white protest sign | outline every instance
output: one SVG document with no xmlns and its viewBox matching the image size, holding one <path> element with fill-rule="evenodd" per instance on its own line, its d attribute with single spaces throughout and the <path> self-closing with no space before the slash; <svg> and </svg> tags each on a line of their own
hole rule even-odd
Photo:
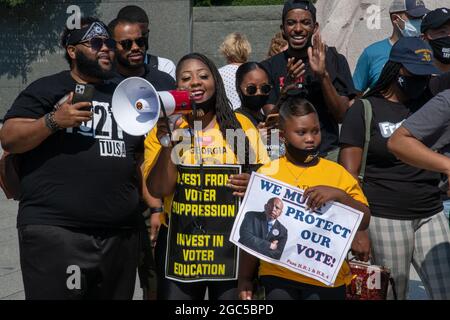
<svg viewBox="0 0 450 320">
<path fill-rule="evenodd" d="M 254 172 L 250 180 L 247 191 L 242 203 L 229 240 L 251 254 L 263 260 L 289 269 L 293 271 L 317 280 L 329 286 L 333 285 L 346 256 L 363 217 L 363 213 L 340 203 L 334 202 L 327 203 L 324 207 L 315 212 L 307 211 L 302 198 L 303 191 L 290 185 Z M 269 210 L 281 209 L 281 214 L 272 226 L 267 225 Z"/>
</svg>

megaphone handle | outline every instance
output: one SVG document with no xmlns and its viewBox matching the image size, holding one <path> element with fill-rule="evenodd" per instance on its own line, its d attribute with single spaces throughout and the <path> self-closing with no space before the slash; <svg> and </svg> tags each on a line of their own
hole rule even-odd
<svg viewBox="0 0 450 320">
<path fill-rule="evenodd" d="M 166 110 L 163 102 L 161 98 L 159 97 L 161 107 L 164 117 L 170 138 L 171 142 L 172 140 L 172 130 L 170 128 L 169 118 L 168 118 Z"/>
</svg>

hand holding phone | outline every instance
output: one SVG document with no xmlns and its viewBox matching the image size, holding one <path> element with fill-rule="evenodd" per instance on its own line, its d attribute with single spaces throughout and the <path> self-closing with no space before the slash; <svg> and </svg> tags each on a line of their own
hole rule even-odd
<svg viewBox="0 0 450 320">
<path fill-rule="evenodd" d="M 95 91 L 95 87 L 93 85 L 89 84 L 83 84 L 77 83 L 74 90 L 74 94 L 72 100 L 72 104 L 75 104 L 81 102 L 92 102 L 93 96 Z M 83 108 L 79 110 L 91 111 L 91 107 L 86 107 L 88 108 Z"/>
</svg>

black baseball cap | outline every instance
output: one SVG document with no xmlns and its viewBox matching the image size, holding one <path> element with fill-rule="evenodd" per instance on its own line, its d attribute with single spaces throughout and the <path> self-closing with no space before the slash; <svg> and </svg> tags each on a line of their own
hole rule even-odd
<svg viewBox="0 0 450 320">
<path fill-rule="evenodd" d="M 428 43 L 417 37 L 401 37 L 394 45 L 391 50 L 389 60 L 395 62 L 401 63 L 409 72 L 415 75 L 426 75 L 438 74 L 442 73 L 434 66 L 433 60 L 433 52 Z"/>
<path fill-rule="evenodd" d="M 431 11 L 425 15 L 422 21 L 421 28 L 421 32 L 424 33 L 428 30 L 431 29 L 436 29 L 440 27 L 446 23 L 450 20 L 450 9 L 446 8 L 439 8 L 432 11 Z"/>
<path fill-rule="evenodd" d="M 287 1 L 286 1 L 283 8 L 282 17 L 282 21 L 284 21 L 287 14 L 290 10 L 297 9 L 301 9 L 305 10 L 310 11 L 313 17 L 314 21 L 316 21 L 316 9 L 314 5 L 310 1 L 300 0 L 289 0 Z"/>
<path fill-rule="evenodd" d="M 389 11 L 389 13 L 405 12 L 410 16 L 414 17 L 415 18 L 419 18 L 423 16 L 430 11 L 425 7 L 424 1 L 420 0 L 394 0 L 391 5 Z"/>
</svg>

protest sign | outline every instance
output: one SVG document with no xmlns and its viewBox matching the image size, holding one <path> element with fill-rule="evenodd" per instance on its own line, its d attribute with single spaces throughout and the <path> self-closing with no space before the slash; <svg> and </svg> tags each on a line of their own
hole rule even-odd
<svg viewBox="0 0 450 320">
<path fill-rule="evenodd" d="M 304 201 L 302 197 L 303 191 L 295 187 L 257 173 L 253 173 L 250 180 L 247 191 L 234 224 L 230 239 L 234 243 L 251 254 L 263 260 L 289 269 L 300 274 L 313 278 L 329 286 L 333 285 L 350 248 L 354 236 L 363 217 L 363 213 L 337 202 L 330 202 L 319 210 L 312 212 L 306 210 Z M 277 209 L 281 210 L 280 214 L 271 227 L 267 223 L 269 219 L 265 216 Z"/>
<path fill-rule="evenodd" d="M 184 282 L 191 282 L 209 280 L 228 280 L 237 279 L 238 248 L 229 241 L 229 236 L 239 208 L 239 199 L 232 195 L 231 189 L 227 187 L 229 175 L 240 173 L 240 166 L 231 165 L 223 166 L 201 166 L 196 165 L 188 166 L 178 166 L 178 173 L 176 191 L 172 202 L 170 215 L 166 257 L 166 277 L 173 280 Z"/>
</svg>

